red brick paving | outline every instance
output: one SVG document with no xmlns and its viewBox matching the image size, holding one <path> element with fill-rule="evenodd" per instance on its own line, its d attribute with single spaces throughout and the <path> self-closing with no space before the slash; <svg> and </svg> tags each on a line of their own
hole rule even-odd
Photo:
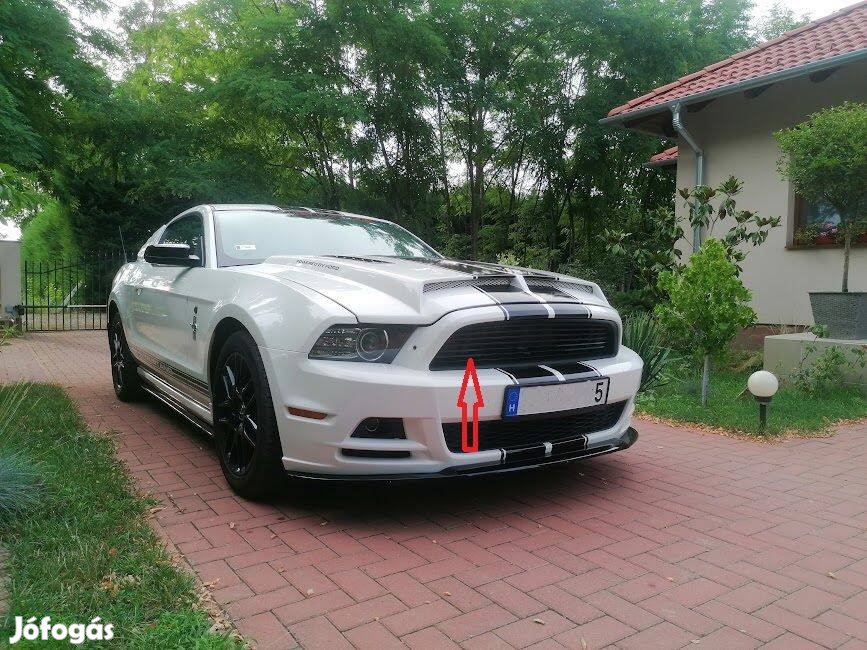
<svg viewBox="0 0 867 650">
<path fill-rule="evenodd" d="M 67 388 L 92 428 L 118 431 L 119 450 L 140 488 L 161 498 L 166 508 L 156 515 L 157 531 L 187 560 L 247 637 L 268 648 L 329 647 L 495 648 L 499 647 L 742 648 L 867 647 L 867 422 L 844 427 L 833 437 L 765 445 L 639 421 L 640 442 L 629 451 L 561 468 L 455 484 L 362 487 L 292 484 L 284 497 L 269 505 L 236 499 L 223 480 L 210 442 L 156 403 L 120 404 L 111 393 L 103 332 L 31 334 L 0 350 L 0 382 L 28 379 L 57 382 Z"/>
</svg>

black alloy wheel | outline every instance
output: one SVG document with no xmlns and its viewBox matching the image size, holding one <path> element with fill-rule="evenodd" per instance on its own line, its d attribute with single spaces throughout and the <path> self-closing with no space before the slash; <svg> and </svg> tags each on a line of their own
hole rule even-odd
<svg viewBox="0 0 867 650">
<path fill-rule="evenodd" d="M 243 356 L 239 352 L 234 352 L 227 357 L 220 370 L 216 385 L 218 422 L 221 427 L 224 438 L 226 467 L 234 476 L 242 476 L 247 473 L 256 450 L 258 435 L 258 414 L 256 393 L 251 370 Z"/>
<path fill-rule="evenodd" d="M 116 396 L 122 401 L 131 401 L 141 397 L 141 384 L 137 372 L 135 362 L 127 344 L 120 316 L 116 313 L 112 316 L 108 329 L 108 334 L 112 382 Z"/>
<path fill-rule="evenodd" d="M 126 362 L 120 337 L 120 332 L 115 328 L 109 333 L 111 356 L 111 360 L 112 376 L 116 392 L 122 392 L 124 385 L 124 371 L 126 366 Z"/>
<path fill-rule="evenodd" d="M 246 331 L 240 331 L 231 335 L 222 346 L 211 379 L 215 439 L 217 451 L 223 473 L 231 488 L 241 496 L 251 499 L 260 499 L 270 495 L 286 482 L 282 461 L 283 455 L 271 393 L 265 369 L 256 343 Z"/>
</svg>

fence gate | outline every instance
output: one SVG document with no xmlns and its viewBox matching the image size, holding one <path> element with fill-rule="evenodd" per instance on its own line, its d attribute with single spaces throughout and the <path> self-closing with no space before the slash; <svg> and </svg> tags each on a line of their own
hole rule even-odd
<svg viewBox="0 0 867 650">
<path fill-rule="evenodd" d="M 104 252 L 73 259 L 57 259 L 50 261 L 24 261 L 22 276 L 23 312 L 21 316 L 24 328 L 29 331 L 97 330 L 107 328 L 106 315 L 107 299 L 113 277 L 125 261 L 122 253 Z"/>
</svg>

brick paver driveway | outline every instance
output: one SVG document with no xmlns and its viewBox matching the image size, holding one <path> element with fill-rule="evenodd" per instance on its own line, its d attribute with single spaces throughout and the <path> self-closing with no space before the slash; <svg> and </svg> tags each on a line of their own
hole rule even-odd
<svg viewBox="0 0 867 650">
<path fill-rule="evenodd" d="M 867 647 L 867 425 L 848 426 L 832 438 L 765 445 L 639 422 L 640 441 L 628 451 L 564 468 L 461 483 L 351 488 L 320 485 L 293 486 L 291 494 L 270 506 L 237 500 L 224 483 L 210 442 L 153 402 L 130 407 L 113 399 L 102 332 L 30 335 L 0 350 L 0 382 L 24 378 L 58 381 L 68 389 L 93 427 L 119 431 L 120 450 L 141 488 L 162 497 L 166 507 L 156 518 L 161 533 L 187 560 L 244 633 L 264 647 L 415 647 L 573 647 L 671 648 L 682 647 Z"/>
</svg>

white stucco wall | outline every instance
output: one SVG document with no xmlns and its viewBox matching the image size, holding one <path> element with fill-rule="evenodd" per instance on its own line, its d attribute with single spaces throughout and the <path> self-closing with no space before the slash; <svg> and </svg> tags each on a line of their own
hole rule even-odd
<svg viewBox="0 0 867 650">
<path fill-rule="evenodd" d="M 0 240 L 0 321 L 12 319 L 12 307 L 21 303 L 20 241 Z"/>
<path fill-rule="evenodd" d="M 843 258 L 841 249 L 786 249 L 793 235 L 794 197 L 788 182 L 782 179 L 776 167 L 780 154 L 772 133 L 804 120 L 816 110 L 848 100 L 867 101 L 867 60 L 840 68 L 824 81 L 815 83 L 804 77 L 773 85 L 757 97 L 750 99 L 739 93 L 717 99 L 698 112 L 683 112 L 684 124 L 705 152 L 705 184 L 715 186 L 732 174 L 744 181 L 744 188 L 738 199 L 738 207 L 766 215 L 783 217 L 783 224 L 772 231 L 766 242 L 750 254 L 744 264 L 743 281 L 753 293 L 753 305 L 760 323 L 813 325 L 808 291 L 837 291 L 841 288 Z M 867 291 L 867 248 L 854 248 L 850 263 L 849 289 L 853 291 Z M 680 140 L 677 170 L 677 188 L 691 186 L 694 182 L 694 157 L 688 145 Z M 678 212 L 685 220 L 686 210 L 679 195 L 676 199 Z M 683 241 L 681 246 L 686 260 L 692 248 Z"/>
</svg>

